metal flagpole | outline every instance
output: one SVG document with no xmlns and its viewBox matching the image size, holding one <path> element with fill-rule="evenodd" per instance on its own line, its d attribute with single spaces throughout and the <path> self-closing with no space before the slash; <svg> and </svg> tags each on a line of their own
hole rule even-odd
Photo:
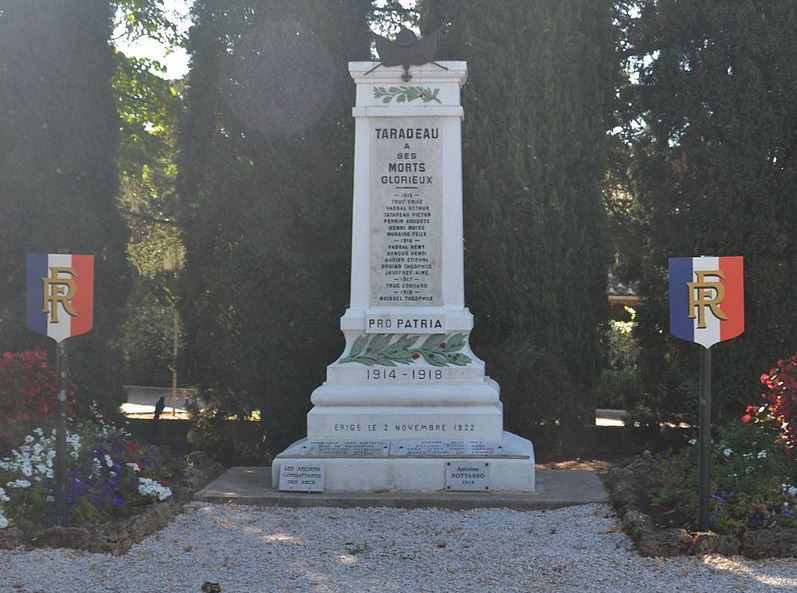
<svg viewBox="0 0 797 593">
<path fill-rule="evenodd" d="M 57 343 L 57 374 L 58 378 L 56 440 L 55 481 L 55 499 L 59 525 L 63 520 L 65 509 L 65 479 L 66 457 L 66 427 L 68 384 L 68 364 L 65 341 Z"/>
<path fill-rule="evenodd" d="M 699 505 L 698 526 L 700 531 L 708 531 L 709 503 L 709 497 L 711 465 L 711 348 L 702 348 L 700 363 L 699 425 Z"/>
</svg>

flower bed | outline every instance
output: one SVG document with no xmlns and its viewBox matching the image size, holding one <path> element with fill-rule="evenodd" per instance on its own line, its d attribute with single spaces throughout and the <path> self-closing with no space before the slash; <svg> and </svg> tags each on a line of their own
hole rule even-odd
<svg viewBox="0 0 797 593">
<path fill-rule="evenodd" d="M 200 486 L 220 473 L 221 468 L 202 455 L 193 454 L 183 468 L 167 459 L 157 447 L 139 444 L 122 430 L 106 425 L 85 424 L 67 435 L 67 465 L 65 485 L 65 510 L 59 522 L 55 501 L 54 477 L 55 435 L 36 428 L 10 456 L 0 459 L 0 548 L 13 547 L 22 543 L 32 546 L 53 546 L 122 553 L 137 541 L 165 525 Z"/>
<path fill-rule="evenodd" d="M 656 457 L 649 454 L 639 457 L 626 467 L 610 470 L 606 479 L 612 501 L 617 509 L 625 530 L 634 541 L 641 554 L 648 556 L 663 556 L 716 553 L 727 555 L 741 554 L 753 558 L 797 556 L 797 524 L 793 510 L 797 502 L 797 487 L 793 478 L 794 467 L 776 445 L 762 447 L 748 434 L 742 440 L 754 445 L 752 450 L 744 450 L 738 442 L 733 446 L 726 440 L 717 444 L 713 461 L 711 495 L 710 532 L 697 532 L 696 523 L 698 500 L 696 447 Z"/>
<path fill-rule="evenodd" d="M 701 533 L 695 531 L 698 506 L 698 463 L 695 439 L 686 449 L 655 458 L 649 454 L 637 459 L 628 466 L 610 471 L 606 478 L 611 498 L 618 510 L 625 528 L 643 554 L 651 556 L 717 552 L 730 555 L 740 553 L 753 558 L 774 557 L 797 557 L 797 464 L 793 461 L 797 442 L 797 355 L 777 362 L 776 366 L 759 378 L 765 389 L 760 404 L 747 406 L 740 422 L 723 428 L 713 446 L 709 524 L 712 531 Z"/>
</svg>

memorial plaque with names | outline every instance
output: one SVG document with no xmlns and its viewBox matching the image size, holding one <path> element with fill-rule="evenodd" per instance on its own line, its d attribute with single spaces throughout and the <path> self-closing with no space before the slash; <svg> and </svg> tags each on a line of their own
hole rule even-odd
<svg viewBox="0 0 797 593">
<path fill-rule="evenodd" d="M 486 461 L 474 461 L 464 460 L 447 462 L 445 470 L 445 478 L 446 490 L 455 491 L 482 491 L 489 490 L 490 482 L 490 463 Z"/>
<path fill-rule="evenodd" d="M 461 457 L 501 456 L 503 452 L 502 444 L 480 441 L 396 441 L 391 444 L 390 455 L 396 457 Z"/>
<path fill-rule="evenodd" d="M 313 492 L 323 492 L 324 486 L 325 469 L 323 464 L 315 463 L 285 463 L 280 466 L 279 491 Z"/>
<path fill-rule="evenodd" d="M 342 458 L 353 457 L 359 458 L 366 457 L 387 457 L 390 449 L 390 445 L 388 441 L 309 441 L 297 446 L 294 453 L 295 457 L 338 457 Z"/>
<path fill-rule="evenodd" d="M 371 305 L 377 307 L 406 306 L 442 306 L 441 266 L 442 206 L 442 126 L 436 118 L 424 117 L 374 117 L 372 130 L 370 227 L 371 233 Z"/>
</svg>

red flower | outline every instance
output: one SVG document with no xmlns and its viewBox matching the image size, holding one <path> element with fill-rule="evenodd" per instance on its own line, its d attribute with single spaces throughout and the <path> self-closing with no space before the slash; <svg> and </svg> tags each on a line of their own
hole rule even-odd
<svg viewBox="0 0 797 593">
<path fill-rule="evenodd" d="M 751 422 L 752 418 L 753 417 L 749 414 L 744 414 L 746 415 L 741 416 L 741 422 L 746 423 L 747 423 Z"/>
<path fill-rule="evenodd" d="M 125 442 L 125 449 L 128 453 L 132 454 L 136 452 L 137 448 L 135 441 L 131 440 L 129 440 Z"/>
</svg>

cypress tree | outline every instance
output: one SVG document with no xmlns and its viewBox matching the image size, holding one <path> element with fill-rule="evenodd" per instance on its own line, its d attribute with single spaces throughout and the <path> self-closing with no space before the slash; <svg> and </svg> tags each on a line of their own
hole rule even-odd
<svg viewBox="0 0 797 593">
<path fill-rule="evenodd" d="M 465 117 L 463 133 L 466 288 L 466 300 L 476 319 L 472 342 L 477 353 L 486 361 L 489 374 L 501 384 L 507 428 L 528 436 L 532 423 L 545 421 L 593 423 L 596 383 L 602 366 L 601 335 L 606 316 L 606 281 L 608 250 L 601 187 L 606 158 L 607 111 L 611 97 L 614 67 L 610 1 L 543 1 L 511 2 L 428 0 L 424 3 L 424 30 L 447 24 L 442 58 L 467 60 L 470 75 L 463 94 Z"/>
<path fill-rule="evenodd" d="M 339 355 L 344 344 L 337 325 L 348 301 L 350 256 L 354 89 L 346 62 L 369 57 L 368 1 L 199 0 L 194 7 L 195 25 L 188 40 L 192 63 L 187 93 L 187 112 L 180 135 L 181 163 L 179 187 L 187 260 L 182 276 L 182 307 L 189 368 L 207 396 L 213 396 L 222 414 L 244 415 L 258 409 L 273 452 L 304 433 L 304 419 L 311 391 L 324 380 L 325 366 Z"/>
<path fill-rule="evenodd" d="M 119 383 L 121 358 L 116 343 L 128 286 L 128 269 L 125 261 L 126 229 L 114 206 L 118 188 L 115 154 L 118 131 L 118 119 L 111 88 L 115 57 L 108 43 L 112 27 L 112 6 L 107 0 L 0 0 L 0 212 L 0 351 L 23 349 L 38 344 L 53 349 L 51 340 L 35 336 L 25 328 L 25 253 L 54 253 L 61 249 L 95 255 L 94 331 L 68 341 L 71 369 L 78 385 L 77 398 L 81 405 L 95 399 L 106 412 L 114 411 L 125 396 Z"/>
<path fill-rule="evenodd" d="M 739 416 L 742 402 L 755 398 L 760 391 L 757 378 L 780 358 L 797 352 L 797 313 L 792 302 L 797 289 L 797 252 L 794 229 L 797 225 L 797 145 L 794 141 L 797 117 L 797 70 L 793 67 L 797 48 L 797 6 L 788 0 L 721 3 L 706 1 L 649 0 L 641 3 L 640 16 L 631 34 L 639 79 L 634 98 L 639 115 L 631 176 L 637 203 L 637 218 L 646 238 L 643 267 L 647 305 L 639 312 L 646 393 L 640 407 L 653 420 L 695 416 L 698 347 L 668 337 L 667 257 L 709 255 L 744 255 L 746 330 L 740 338 L 714 346 L 714 393 L 717 413 Z"/>
</svg>

